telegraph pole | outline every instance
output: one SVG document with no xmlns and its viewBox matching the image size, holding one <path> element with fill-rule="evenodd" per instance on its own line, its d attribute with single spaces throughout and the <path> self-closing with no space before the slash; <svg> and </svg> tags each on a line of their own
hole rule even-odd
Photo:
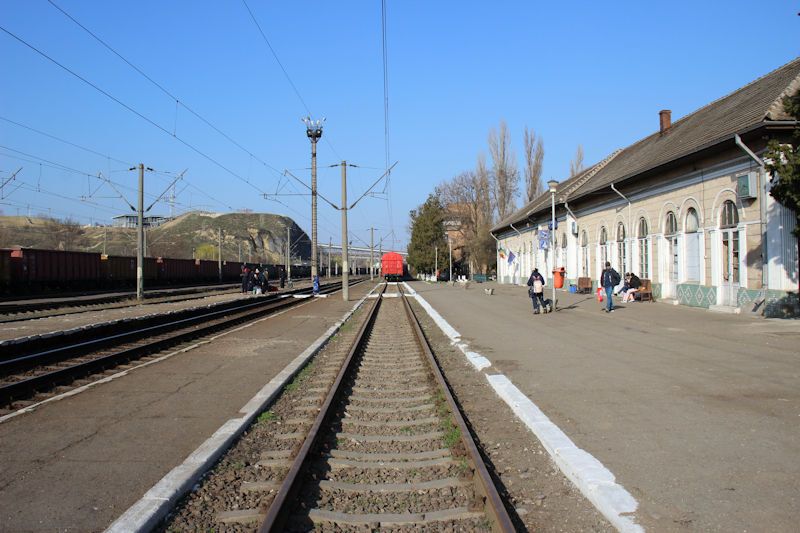
<svg viewBox="0 0 800 533">
<path fill-rule="evenodd" d="M 144 166 L 142 162 L 138 166 L 139 173 L 138 180 L 138 198 L 137 221 L 137 280 L 136 284 L 137 288 L 137 300 L 143 300 L 143 294 L 144 285 L 143 276 L 144 250 L 144 224 L 143 220 L 144 202 Z"/>
<path fill-rule="evenodd" d="M 373 281 L 374 261 L 374 229 L 376 228 L 371 227 L 370 230 L 371 234 L 370 241 L 370 263 L 369 267 L 370 275 L 370 280 Z"/>
<path fill-rule="evenodd" d="M 347 203 L 346 168 L 347 166 L 346 161 L 341 161 L 341 176 L 342 198 L 341 204 L 342 220 L 342 293 L 344 301 L 349 301 L 349 278 L 348 265 L 347 212 L 348 208 Z"/>
<path fill-rule="evenodd" d="M 329 237 L 328 255 L 327 274 L 327 278 L 329 278 L 330 280 L 331 274 L 331 261 L 332 241 L 332 237 Z"/>
<path fill-rule="evenodd" d="M 221 226 L 218 230 L 218 272 L 220 284 L 222 281 L 222 258 L 221 254 L 222 250 L 222 229 Z"/>
</svg>

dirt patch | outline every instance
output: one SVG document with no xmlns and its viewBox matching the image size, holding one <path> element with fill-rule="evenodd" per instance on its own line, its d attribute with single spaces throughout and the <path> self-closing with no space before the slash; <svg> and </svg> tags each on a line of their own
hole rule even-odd
<svg viewBox="0 0 800 533">
<path fill-rule="evenodd" d="M 507 502 L 516 526 L 520 531 L 555 532 L 571 531 L 614 532 L 613 528 L 608 522 L 559 470 L 539 441 L 522 423 L 492 390 L 482 373 L 476 372 L 462 353 L 451 345 L 449 340 L 416 302 L 412 300 L 412 305 L 425 334 L 466 417 L 474 437 L 501 492 Z"/>
</svg>

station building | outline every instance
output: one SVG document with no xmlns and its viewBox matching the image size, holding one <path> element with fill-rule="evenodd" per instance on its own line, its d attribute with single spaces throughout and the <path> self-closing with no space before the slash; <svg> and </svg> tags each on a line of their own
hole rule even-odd
<svg viewBox="0 0 800 533">
<path fill-rule="evenodd" d="M 796 215 L 769 196 L 770 178 L 761 159 L 771 138 L 787 143 L 798 123 L 783 110 L 783 97 L 800 91 L 800 57 L 732 93 L 672 123 L 669 110 L 660 111 L 659 131 L 619 151 L 557 185 L 554 194 L 548 191 L 498 223 L 491 231 L 497 241 L 497 274 L 499 283 L 524 284 L 535 266 L 549 278 L 553 269 L 564 267 L 568 284 L 576 284 L 579 278 L 590 278 L 594 289 L 606 260 L 620 273 L 631 272 L 651 281 L 654 297 L 677 304 L 735 312 L 754 312 L 776 317 L 798 314 L 798 243 L 792 234 Z M 552 202 L 555 206 L 556 229 L 550 234 Z"/>
</svg>

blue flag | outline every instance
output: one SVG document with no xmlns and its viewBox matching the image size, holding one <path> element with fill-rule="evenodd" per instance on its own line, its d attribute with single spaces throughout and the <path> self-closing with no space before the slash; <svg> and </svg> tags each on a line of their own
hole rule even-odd
<svg viewBox="0 0 800 533">
<path fill-rule="evenodd" d="M 515 258 L 515 256 L 512 251 L 509 251 L 508 256 L 508 264 L 512 264 Z"/>
</svg>

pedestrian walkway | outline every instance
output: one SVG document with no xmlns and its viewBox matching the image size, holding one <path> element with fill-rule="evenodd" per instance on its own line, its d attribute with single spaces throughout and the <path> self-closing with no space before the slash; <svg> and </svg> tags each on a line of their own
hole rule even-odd
<svg viewBox="0 0 800 533">
<path fill-rule="evenodd" d="M 566 435 L 610 470 L 639 504 L 635 521 L 653 531 L 795 531 L 800 519 L 800 369 L 800 321 L 783 321 L 709 313 L 703 310 L 649 303 L 618 304 L 614 314 L 604 314 L 594 295 L 577 295 L 558 290 L 559 312 L 535 316 L 525 287 L 491 284 L 473 284 L 466 290 L 448 285 L 416 282 L 409 284 L 458 332 L 471 350 L 488 359 L 487 375 L 502 373 Z M 490 296 L 483 289 L 495 288 Z"/>
</svg>

